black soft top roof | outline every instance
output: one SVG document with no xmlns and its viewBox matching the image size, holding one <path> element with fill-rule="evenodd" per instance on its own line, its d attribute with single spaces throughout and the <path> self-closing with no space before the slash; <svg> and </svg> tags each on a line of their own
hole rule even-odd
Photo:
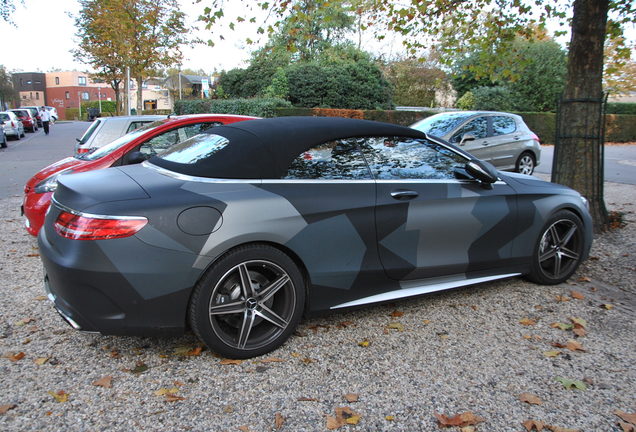
<svg viewBox="0 0 636 432">
<path fill-rule="evenodd" d="M 175 172 L 199 177 L 248 179 L 261 178 L 280 178 L 286 171 L 293 159 L 303 152 L 317 145 L 331 140 L 356 137 L 385 136 L 397 136 L 419 138 L 427 138 L 423 132 L 407 127 L 365 120 L 331 117 L 280 117 L 276 118 L 244 121 L 209 129 L 204 133 L 223 136 L 229 140 L 229 145 L 210 156 L 189 164 L 182 164 L 163 159 L 159 156 L 152 157 L 149 162 Z"/>
</svg>

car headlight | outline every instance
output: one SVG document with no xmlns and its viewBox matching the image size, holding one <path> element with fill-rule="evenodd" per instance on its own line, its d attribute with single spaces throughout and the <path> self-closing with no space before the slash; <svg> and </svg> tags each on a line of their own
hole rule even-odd
<svg viewBox="0 0 636 432">
<path fill-rule="evenodd" d="M 40 182 L 34 187 L 34 193 L 40 193 L 54 192 L 57 188 L 57 181 L 60 175 L 71 173 L 73 171 L 70 169 L 66 169 L 51 175 Z"/>
</svg>

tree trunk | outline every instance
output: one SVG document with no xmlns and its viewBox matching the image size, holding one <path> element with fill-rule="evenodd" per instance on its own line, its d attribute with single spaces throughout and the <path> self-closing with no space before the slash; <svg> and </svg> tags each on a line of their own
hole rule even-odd
<svg viewBox="0 0 636 432">
<path fill-rule="evenodd" d="M 602 115 L 603 99 L 602 82 L 603 60 L 603 50 L 606 28 L 609 0 L 575 0 L 568 60 L 568 75 L 558 118 L 555 152 L 552 170 L 552 181 L 572 187 L 588 199 L 596 233 L 605 229 L 608 223 L 608 216 L 603 197 L 603 121 Z"/>
<path fill-rule="evenodd" d="M 111 83 L 111 88 L 114 90 L 115 94 L 115 111 L 116 109 L 115 115 L 119 116 L 121 114 L 120 105 L 121 96 L 120 93 L 121 80 L 112 80 Z"/>
<path fill-rule="evenodd" d="M 142 90 L 143 78 L 144 77 L 138 76 L 136 80 L 137 80 L 137 114 L 140 115 L 142 114 L 143 106 L 143 92 Z"/>
</svg>

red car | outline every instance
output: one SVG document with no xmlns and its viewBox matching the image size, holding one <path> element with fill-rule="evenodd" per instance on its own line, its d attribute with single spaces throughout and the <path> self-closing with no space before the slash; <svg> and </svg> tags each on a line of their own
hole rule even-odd
<svg viewBox="0 0 636 432">
<path fill-rule="evenodd" d="M 11 112 L 15 113 L 19 120 L 23 123 L 24 129 L 32 132 L 36 132 L 38 130 L 38 126 L 36 118 L 32 114 L 30 110 L 26 109 L 12 109 Z"/>
<path fill-rule="evenodd" d="M 60 175 L 93 170 L 142 162 L 151 156 L 202 132 L 212 127 L 257 118 L 247 116 L 212 114 L 200 114 L 175 117 L 160 120 L 133 131 L 90 153 L 84 153 L 61 160 L 44 168 L 36 174 L 26 183 L 22 211 L 26 219 L 25 223 L 27 231 L 36 237 L 44 221 L 45 214 L 50 204 L 51 197 L 57 186 L 57 179 Z"/>
</svg>

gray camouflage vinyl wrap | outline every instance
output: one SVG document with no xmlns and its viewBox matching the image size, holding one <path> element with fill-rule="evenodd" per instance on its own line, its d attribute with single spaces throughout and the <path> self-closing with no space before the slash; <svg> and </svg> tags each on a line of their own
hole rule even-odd
<svg viewBox="0 0 636 432">
<path fill-rule="evenodd" d="M 488 276 L 527 273 L 538 236 L 550 215 L 562 207 L 572 210 L 583 220 L 586 231 L 585 255 L 591 244 L 591 219 L 578 194 L 565 187 L 522 176 L 501 173 L 500 181 L 488 188 L 475 181 L 413 181 L 405 186 L 419 191 L 418 199 L 397 202 L 389 193 L 399 185 L 390 181 L 354 181 L 216 180 L 174 176 L 148 163 L 141 165 L 109 169 L 108 180 L 113 186 L 111 196 L 101 188 L 101 196 L 92 201 L 85 198 L 94 181 L 96 190 L 104 179 L 88 173 L 62 177 L 54 198 L 60 205 L 52 206 L 38 240 L 50 288 L 58 308 L 85 329 L 110 334 L 161 334 L 184 331 L 190 292 L 207 268 L 226 252 L 239 245 L 257 242 L 271 244 L 291 255 L 307 278 L 307 313 L 319 311 L 423 284 L 470 280 Z M 147 216 L 149 224 L 130 238 L 87 242 L 68 240 L 57 235 L 52 227 L 62 205 L 88 214 Z"/>
</svg>

